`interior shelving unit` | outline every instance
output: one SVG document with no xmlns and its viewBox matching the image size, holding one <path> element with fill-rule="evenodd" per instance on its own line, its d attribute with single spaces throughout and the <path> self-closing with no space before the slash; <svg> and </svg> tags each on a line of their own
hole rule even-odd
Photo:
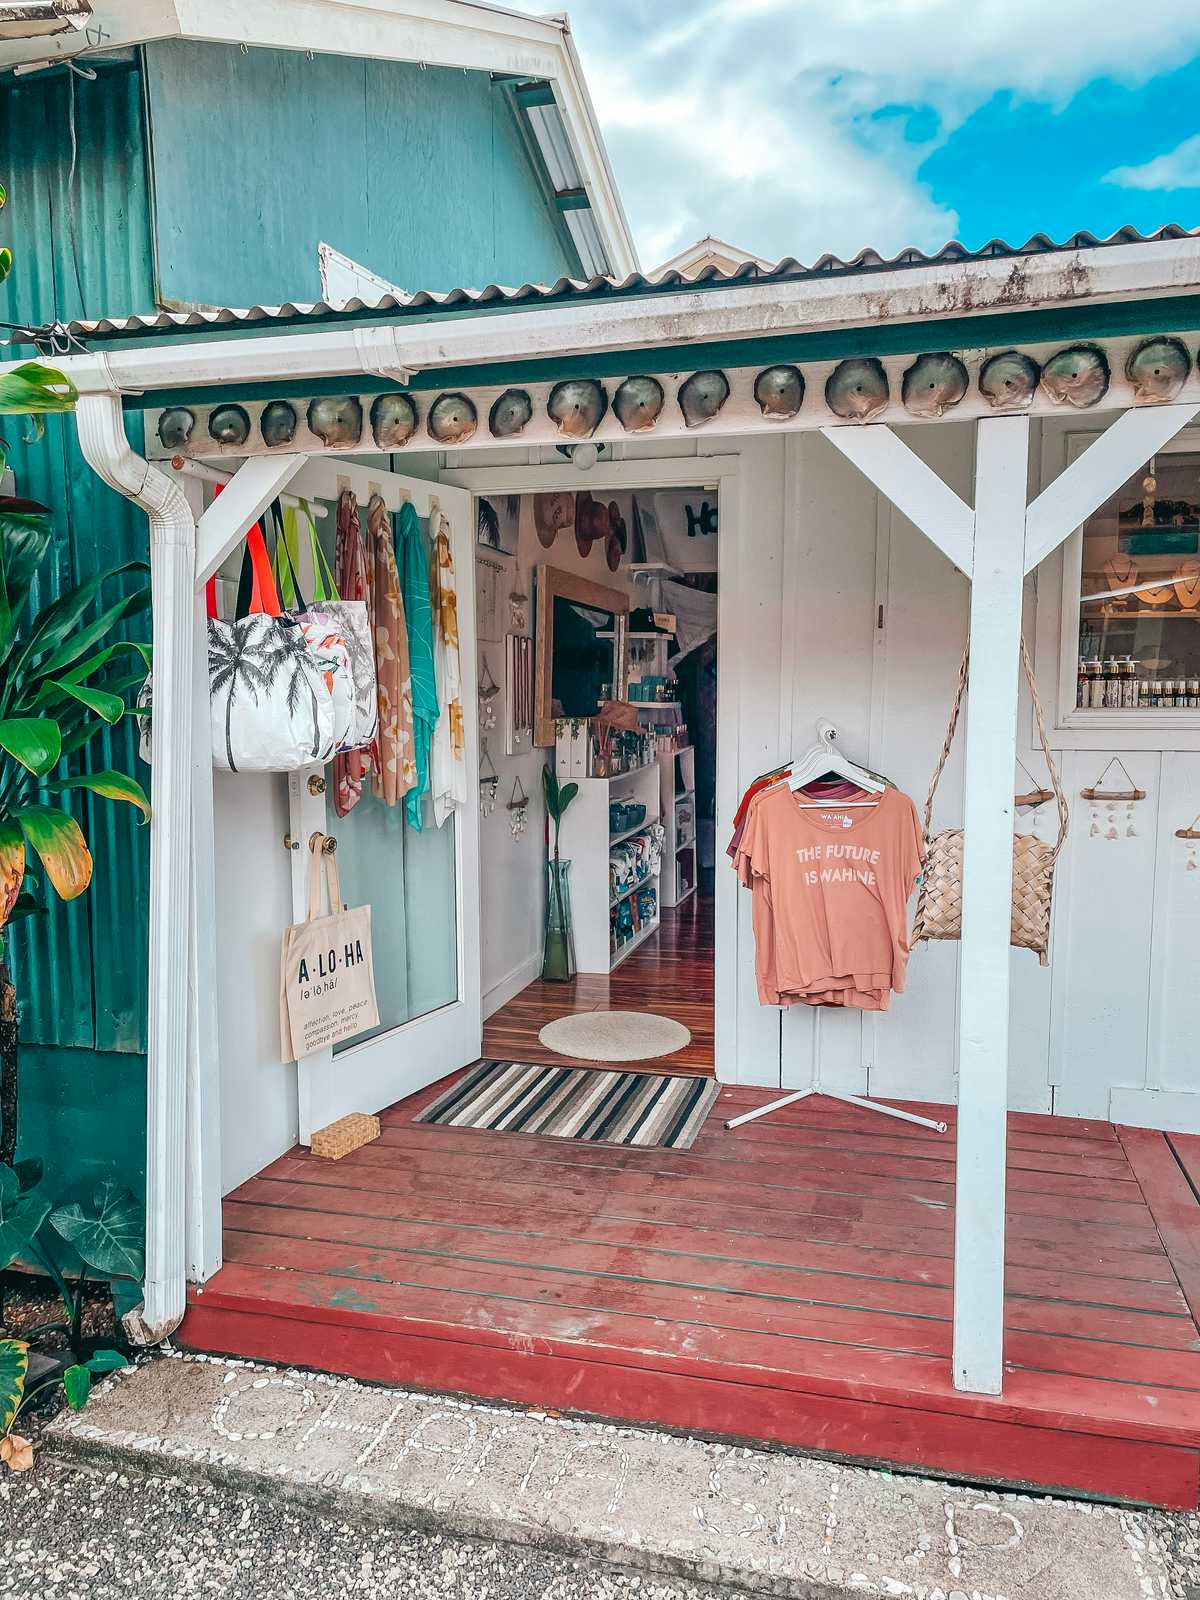
<svg viewBox="0 0 1200 1600">
<path fill-rule="evenodd" d="M 660 791 L 660 804 L 665 831 L 660 898 L 661 906 L 670 907 L 683 903 L 696 890 L 698 861 L 697 851 L 694 747 L 689 745 L 681 749 L 661 753 L 658 758 Z"/>
<path fill-rule="evenodd" d="M 610 946 L 610 913 L 614 906 L 648 884 L 655 885 L 662 906 L 662 873 L 653 874 L 613 897 L 609 884 L 609 849 L 636 835 L 661 818 L 660 761 L 651 762 L 640 768 L 608 778 L 578 778 L 579 792 L 563 818 L 560 841 L 560 854 L 572 862 L 570 878 L 576 964 L 581 973 L 608 973 L 659 928 L 658 913 L 614 952 Z M 609 833 L 609 808 L 613 800 L 646 805 L 646 816 L 637 826 Z M 664 853 L 664 872 L 668 862 Z"/>
</svg>

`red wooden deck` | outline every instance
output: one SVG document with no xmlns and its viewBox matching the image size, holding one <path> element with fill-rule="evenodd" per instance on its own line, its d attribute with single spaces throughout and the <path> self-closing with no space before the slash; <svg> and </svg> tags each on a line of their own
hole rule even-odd
<svg viewBox="0 0 1200 1600">
<path fill-rule="evenodd" d="M 528 1136 L 423 1128 L 410 1121 L 434 1089 L 386 1112 L 382 1140 L 334 1164 L 294 1151 L 228 1197 L 225 1210 L 225 1267 L 193 1296 L 180 1338 L 189 1347 L 289 1362 L 376 1380 L 643 1422 L 966 1478 L 1184 1508 L 1196 1507 L 1200 1435 L 1200 1140 L 1019 1113 L 1010 1117 L 1006 1385 L 999 1400 L 956 1393 L 949 1382 L 954 1140 L 822 1100 L 729 1133 L 720 1119 L 763 1100 L 764 1092 L 726 1088 L 691 1152 L 639 1151 Z"/>
</svg>

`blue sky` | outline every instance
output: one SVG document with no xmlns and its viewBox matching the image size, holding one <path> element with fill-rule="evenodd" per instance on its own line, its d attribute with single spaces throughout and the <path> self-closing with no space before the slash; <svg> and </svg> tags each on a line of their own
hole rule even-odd
<svg viewBox="0 0 1200 1600">
<path fill-rule="evenodd" d="M 1103 236 L 1126 222 L 1148 232 L 1169 221 L 1200 227 L 1200 8 L 1191 0 L 992 0 L 691 0 L 573 0 L 571 21 L 645 269 L 709 232 L 772 260 L 788 254 L 811 261 L 826 250 L 847 257 L 868 244 L 890 254 L 911 243 L 930 251 L 954 236 L 974 248 L 995 236 L 1019 243 L 1038 230 L 1059 238 L 1081 228 Z"/>
</svg>

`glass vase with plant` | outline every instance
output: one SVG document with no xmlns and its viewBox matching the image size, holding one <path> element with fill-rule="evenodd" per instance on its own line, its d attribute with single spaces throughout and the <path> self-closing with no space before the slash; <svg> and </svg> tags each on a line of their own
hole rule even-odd
<svg viewBox="0 0 1200 1600">
<path fill-rule="evenodd" d="M 573 781 L 561 785 L 552 767 L 543 768 L 543 787 L 548 816 L 552 825 L 552 850 L 548 865 L 547 908 L 542 978 L 551 981 L 569 981 L 576 973 L 569 889 L 570 860 L 563 861 L 560 854 L 560 828 L 563 815 L 578 793 L 578 784 Z"/>
</svg>

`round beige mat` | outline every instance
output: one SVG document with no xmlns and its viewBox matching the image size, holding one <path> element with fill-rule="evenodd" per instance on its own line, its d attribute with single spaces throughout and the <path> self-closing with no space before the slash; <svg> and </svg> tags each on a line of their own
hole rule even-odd
<svg viewBox="0 0 1200 1600">
<path fill-rule="evenodd" d="M 673 1019 L 659 1014 L 624 1011 L 594 1011 L 567 1015 L 556 1019 L 540 1029 L 539 1040 L 543 1046 L 565 1056 L 581 1060 L 623 1062 L 648 1060 L 668 1055 L 685 1047 L 691 1040 L 690 1030 Z"/>
</svg>

